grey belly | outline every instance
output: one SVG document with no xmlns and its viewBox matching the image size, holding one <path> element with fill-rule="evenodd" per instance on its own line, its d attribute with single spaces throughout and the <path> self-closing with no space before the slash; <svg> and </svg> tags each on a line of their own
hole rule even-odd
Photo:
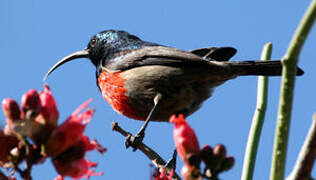
<svg viewBox="0 0 316 180">
<path fill-rule="evenodd" d="M 151 120 L 156 121 L 168 121 L 171 115 L 180 113 L 187 116 L 199 109 L 204 100 L 210 97 L 214 88 L 215 87 L 225 82 L 227 78 L 223 79 L 214 76 L 205 68 L 184 68 L 157 65 L 153 66 L 146 66 L 134 68 L 120 74 L 126 79 L 124 86 L 128 90 L 126 93 L 131 105 L 136 113 L 145 119 L 154 105 L 153 100 L 157 93 L 159 93 L 163 95 L 158 111 L 153 115 Z"/>
</svg>

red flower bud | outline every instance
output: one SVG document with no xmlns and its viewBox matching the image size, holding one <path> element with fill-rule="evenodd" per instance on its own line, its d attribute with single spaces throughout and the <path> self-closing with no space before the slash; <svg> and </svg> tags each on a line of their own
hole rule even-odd
<svg viewBox="0 0 316 180">
<path fill-rule="evenodd" d="M 85 129 L 87 124 L 89 123 L 93 115 L 94 111 L 94 110 L 87 109 L 80 114 L 79 113 L 82 109 L 86 108 L 91 101 L 92 100 L 89 100 L 84 103 L 76 110 L 75 110 L 69 118 L 62 124 L 54 129 L 51 136 L 46 144 L 46 152 L 48 156 L 52 156 L 53 157 L 63 152 L 70 147 L 80 140 Z"/>
<path fill-rule="evenodd" d="M 213 150 L 212 147 L 208 146 L 210 145 L 207 145 L 203 146 L 200 152 L 200 157 L 202 161 L 204 161 L 207 166 L 210 166 L 212 163 L 213 154 Z"/>
<path fill-rule="evenodd" d="M 20 118 L 20 111 L 19 106 L 16 101 L 10 98 L 4 98 L 2 102 L 2 106 L 4 113 L 8 120 L 9 119 L 13 121 L 21 119 Z"/>
<path fill-rule="evenodd" d="M 175 144 L 177 151 L 184 162 L 185 164 L 190 165 L 188 157 L 188 155 L 197 154 L 199 153 L 199 144 L 194 131 L 188 124 L 184 118 L 184 117 L 181 113 L 177 118 L 175 115 L 171 116 L 170 120 L 169 121 L 175 124 L 173 133 Z"/>
<path fill-rule="evenodd" d="M 10 98 L 5 98 L 2 102 L 2 106 L 4 113 L 6 117 L 6 123 L 4 131 L 6 135 L 12 135 L 15 133 L 13 129 L 15 124 L 20 120 L 20 110 L 18 105 L 16 101 Z"/>
<path fill-rule="evenodd" d="M 223 171 L 227 171 L 231 169 L 235 163 L 234 157 L 230 156 L 229 156 L 225 158 L 222 163 L 221 166 L 220 170 Z"/>
<path fill-rule="evenodd" d="M 218 145 L 216 145 L 213 151 L 213 152 L 215 156 L 219 156 L 223 158 L 226 156 L 226 149 L 224 145 L 220 144 Z"/>
<path fill-rule="evenodd" d="M 56 127 L 59 114 L 57 108 L 57 106 L 54 97 L 53 97 L 48 85 L 46 84 L 43 91 L 39 93 L 39 95 L 41 106 L 41 115 L 43 116 L 45 123 Z"/>
<path fill-rule="evenodd" d="M 213 172 L 217 172 L 216 171 L 220 170 L 220 167 L 222 163 L 226 156 L 226 149 L 224 145 L 220 144 L 218 146 L 217 144 L 213 150 L 213 156 L 212 160 L 210 164 L 207 164 Z"/>
<path fill-rule="evenodd" d="M 22 104 L 22 108 L 25 114 L 26 113 L 28 113 L 23 115 L 28 117 L 26 118 L 30 118 L 27 116 L 34 117 L 40 113 L 41 111 L 41 105 L 39 95 L 36 90 L 32 89 L 30 90 L 22 96 L 22 101 L 21 99 Z M 28 114 L 29 113 L 31 114 Z"/>
</svg>

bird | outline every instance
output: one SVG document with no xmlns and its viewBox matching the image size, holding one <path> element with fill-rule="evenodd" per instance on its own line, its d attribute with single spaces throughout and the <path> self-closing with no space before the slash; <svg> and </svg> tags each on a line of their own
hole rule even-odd
<svg viewBox="0 0 316 180">
<path fill-rule="evenodd" d="M 229 61 L 238 51 L 232 47 L 209 47 L 196 49 L 189 51 L 182 50 L 167 46 L 151 42 L 145 41 L 136 36 L 125 31 L 109 29 L 98 33 L 91 38 L 86 48 L 82 50 L 75 52 L 63 58 L 54 65 L 47 73 L 44 78 L 45 79 L 56 69 L 65 63 L 76 59 L 83 58 L 89 59 L 96 68 L 96 79 L 97 85 L 103 97 L 112 107 L 117 112 L 131 119 L 146 121 L 136 135 L 138 141 L 126 143 L 127 147 L 132 146 L 143 139 L 145 130 L 150 121 L 167 122 L 172 114 L 183 114 L 185 118 L 199 109 L 204 101 L 209 98 L 216 87 L 231 79 L 241 76 L 255 75 L 272 76 L 280 76 L 282 72 L 282 65 L 281 61 Z M 302 69 L 297 68 L 297 75 L 301 75 L 304 73 Z"/>
</svg>

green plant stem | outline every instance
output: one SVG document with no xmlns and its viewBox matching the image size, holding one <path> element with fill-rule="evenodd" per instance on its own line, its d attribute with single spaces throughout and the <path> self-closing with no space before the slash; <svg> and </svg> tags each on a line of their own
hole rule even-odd
<svg viewBox="0 0 316 180">
<path fill-rule="evenodd" d="M 260 76 L 258 79 L 257 98 L 257 103 L 252 122 L 249 134 L 244 160 L 242 176 L 241 180 L 251 180 L 253 177 L 254 170 L 255 166 L 257 151 L 259 143 L 262 128 L 265 116 L 266 108 L 267 104 L 268 88 L 268 77 L 264 76 Z M 268 60 L 271 58 L 272 48 L 272 43 L 266 43 L 262 51 L 261 58 L 263 60 Z"/>
<path fill-rule="evenodd" d="M 274 144 L 272 159 L 272 162 L 270 178 L 272 180 L 284 180 L 284 173 L 286 157 L 287 149 L 288 137 L 290 126 L 291 111 L 292 107 L 294 87 L 295 83 L 296 70 L 296 66 L 301 49 L 310 30 L 315 20 L 316 14 L 316 0 L 313 0 L 301 21 L 292 39 L 285 55 L 282 61 L 283 67 L 280 98 L 279 102 L 279 106 L 276 129 Z"/>
</svg>

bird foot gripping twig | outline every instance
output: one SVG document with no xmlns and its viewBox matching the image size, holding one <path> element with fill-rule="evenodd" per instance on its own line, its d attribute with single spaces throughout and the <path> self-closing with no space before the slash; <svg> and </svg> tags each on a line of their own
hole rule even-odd
<svg viewBox="0 0 316 180">
<path fill-rule="evenodd" d="M 144 137 L 144 133 L 140 134 L 136 134 L 134 137 L 130 132 L 126 137 L 125 144 L 126 149 L 129 149 L 127 148 L 131 147 L 133 148 L 133 152 L 134 152 L 138 149 L 138 145 L 142 142 Z"/>
<path fill-rule="evenodd" d="M 132 147 L 134 152 L 136 151 L 138 146 L 143 140 L 145 136 L 145 131 L 148 125 L 151 120 L 152 117 L 155 113 L 159 107 L 162 97 L 163 96 L 159 93 L 158 92 L 154 99 L 154 105 L 148 115 L 144 123 L 135 136 L 133 136 L 130 132 L 126 137 L 125 135 L 126 139 L 125 144 L 126 148 Z"/>
<path fill-rule="evenodd" d="M 152 149 L 145 144 L 141 142 L 137 145 L 137 148 L 151 160 L 154 165 L 158 168 L 165 168 L 169 174 L 172 170 L 172 166 L 168 165 L 164 159 L 157 153 Z M 131 138 L 135 138 L 132 134 L 126 131 L 119 126 L 117 122 L 112 122 L 112 131 L 115 131 L 119 133 L 125 137 L 126 139 L 129 135 Z M 176 173 L 174 173 L 174 178 L 178 180 L 181 180 L 180 176 Z M 177 156 L 175 154 L 175 152 L 173 156 Z M 168 163 L 171 164 L 173 163 Z"/>
</svg>

